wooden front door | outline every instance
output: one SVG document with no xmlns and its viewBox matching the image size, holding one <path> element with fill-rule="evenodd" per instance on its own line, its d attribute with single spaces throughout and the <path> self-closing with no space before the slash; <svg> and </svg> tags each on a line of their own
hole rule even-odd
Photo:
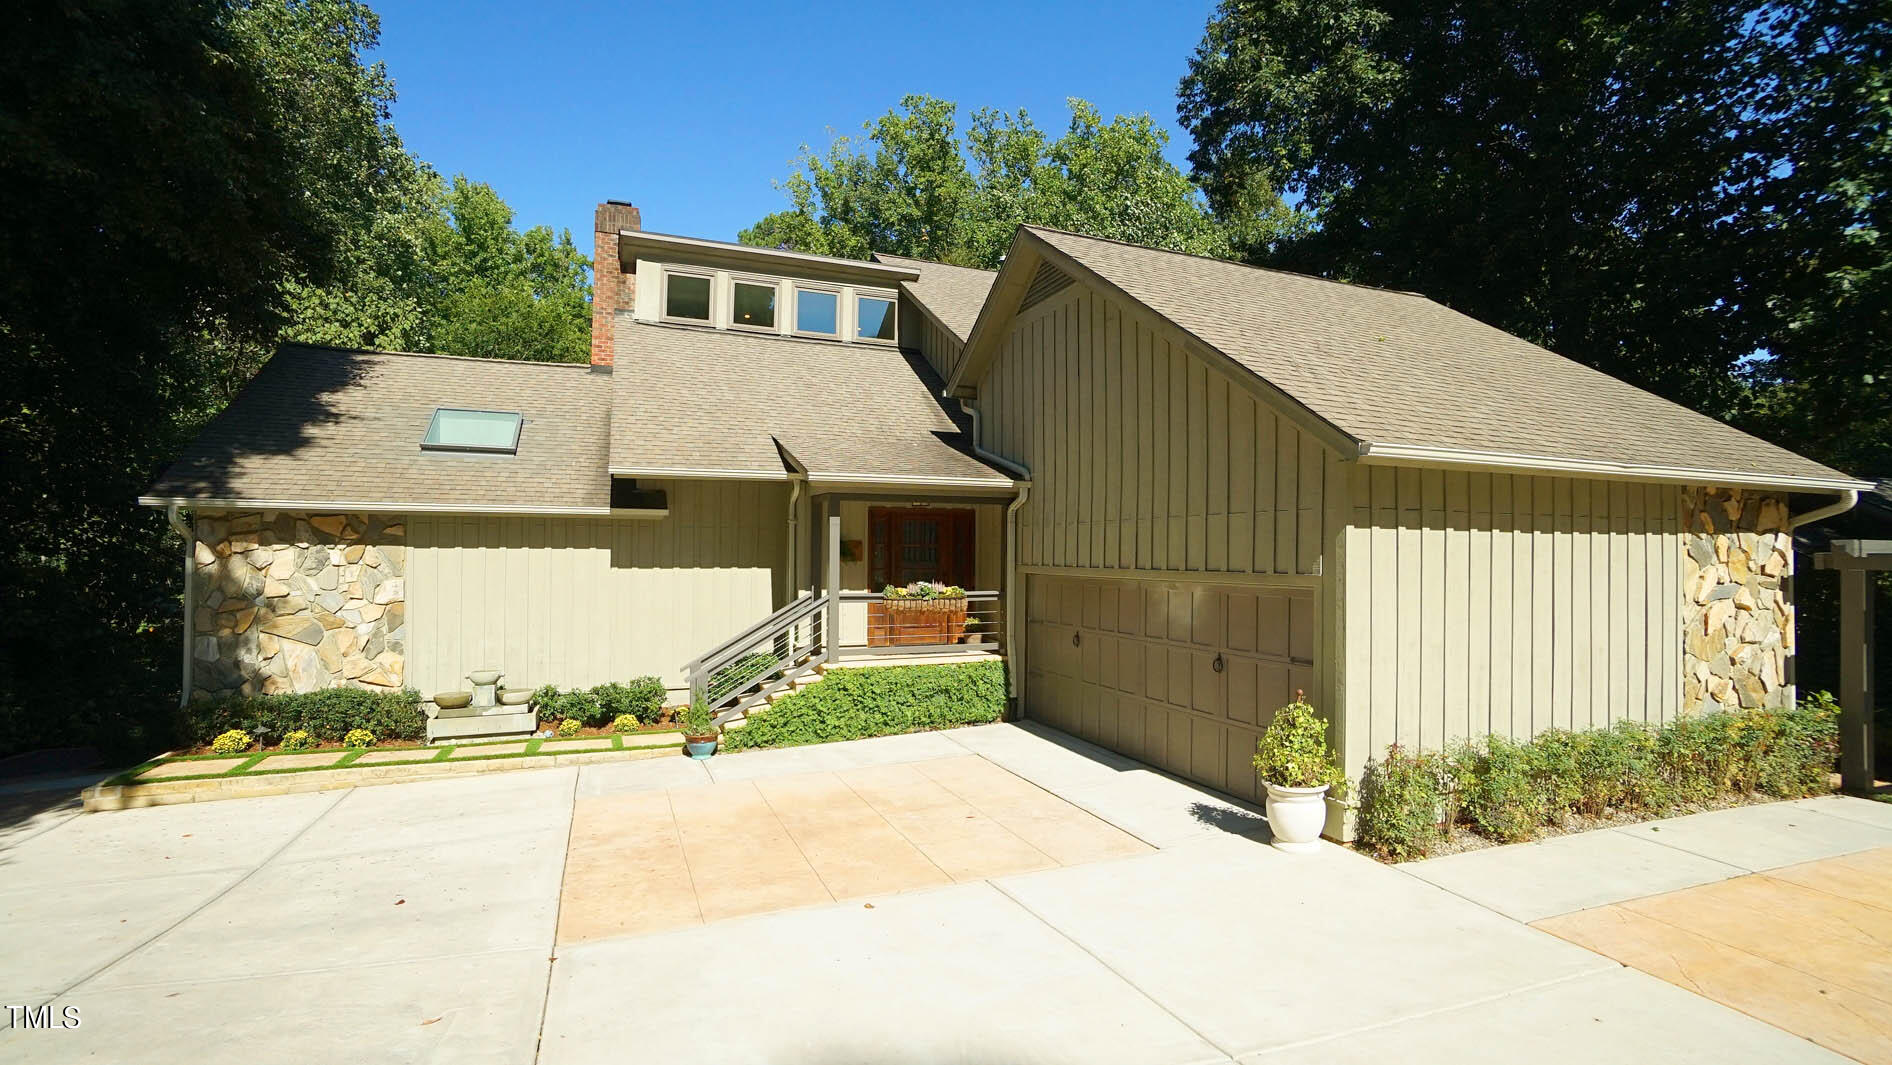
<svg viewBox="0 0 1892 1065">
<path fill-rule="evenodd" d="M 974 575 L 976 526 L 973 511 L 964 509 L 880 508 L 870 508 L 868 555 L 872 591 L 925 580 L 968 588 Z M 965 634 L 966 600 L 962 599 L 869 603 L 868 646 L 919 646 L 954 643 Z"/>
<path fill-rule="evenodd" d="M 889 585 L 903 586 L 920 580 L 970 588 L 975 570 L 975 521 L 972 509 L 901 508 L 875 507 L 869 509 L 869 538 L 870 588 L 876 592 Z"/>
</svg>

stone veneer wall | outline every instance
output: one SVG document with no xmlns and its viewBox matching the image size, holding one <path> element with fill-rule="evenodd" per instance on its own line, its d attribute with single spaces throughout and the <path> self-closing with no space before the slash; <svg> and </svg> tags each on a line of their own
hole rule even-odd
<svg viewBox="0 0 1892 1065">
<path fill-rule="evenodd" d="M 303 692 L 338 686 L 399 689 L 404 679 L 406 531 L 402 520 L 366 515 L 312 515 L 268 511 L 201 517 L 196 522 L 193 630 L 193 697 Z"/>
<path fill-rule="evenodd" d="M 1684 710 L 1690 712 L 1718 709 L 1783 707 L 1791 701 L 1786 662 L 1794 647 L 1794 617 L 1785 582 L 1792 572 L 1792 545 L 1786 500 L 1779 494 L 1732 488 L 1687 488 L 1682 493 L 1683 546 Z"/>
</svg>

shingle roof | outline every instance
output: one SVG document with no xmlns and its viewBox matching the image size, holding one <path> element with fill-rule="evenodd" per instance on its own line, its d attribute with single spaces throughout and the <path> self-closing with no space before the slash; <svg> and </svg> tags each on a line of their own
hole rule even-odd
<svg viewBox="0 0 1892 1065">
<path fill-rule="evenodd" d="M 610 480 L 606 471 L 610 382 L 584 365 L 365 352 L 291 345 L 282 348 L 149 490 L 148 499 L 297 502 L 319 505 L 368 504 L 537 510 L 609 510 Z M 524 416 L 516 455 L 423 452 L 419 445 L 436 407 L 513 411 Z"/>
<path fill-rule="evenodd" d="M 1846 475 L 1461 314 L 1424 297 L 1136 246 L 1037 227 L 1025 227 L 1114 286 L 1258 375 L 1349 436 L 1370 443 L 1648 467 L 1725 471 L 1794 478 L 1846 479 Z"/>
<path fill-rule="evenodd" d="M 610 469 L 651 475 L 664 470 L 739 472 L 780 478 L 789 469 L 780 451 L 785 448 L 815 479 L 884 478 L 969 481 L 1009 486 L 1011 477 L 970 454 L 966 419 L 939 397 L 940 381 L 923 360 L 889 347 L 640 323 L 621 313 L 617 321 Z"/>
<path fill-rule="evenodd" d="M 875 260 L 889 265 L 909 268 L 920 272 L 919 280 L 902 282 L 902 288 L 931 313 L 963 344 L 969 336 L 997 276 L 996 272 L 877 253 Z"/>
</svg>

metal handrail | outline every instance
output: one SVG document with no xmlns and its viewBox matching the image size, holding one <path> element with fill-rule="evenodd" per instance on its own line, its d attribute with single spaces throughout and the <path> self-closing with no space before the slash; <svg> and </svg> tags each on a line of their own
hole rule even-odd
<svg viewBox="0 0 1892 1065">
<path fill-rule="evenodd" d="M 829 602 L 826 594 L 799 598 L 688 664 L 685 669 L 693 699 L 706 699 L 721 720 L 741 715 L 743 708 L 782 688 L 826 660 L 823 612 Z M 740 666 L 747 656 L 761 653 L 765 645 L 773 659 L 751 675 L 745 675 L 724 690 L 716 691 L 718 676 L 732 666 Z M 797 629 L 805 624 L 810 627 L 803 640 L 797 638 Z"/>
<path fill-rule="evenodd" d="M 698 672 L 711 672 L 727 663 L 765 637 L 774 635 L 776 631 L 783 630 L 826 605 L 827 597 L 824 593 L 818 596 L 805 596 L 794 601 L 686 665 L 685 674 L 693 675 Z"/>
</svg>

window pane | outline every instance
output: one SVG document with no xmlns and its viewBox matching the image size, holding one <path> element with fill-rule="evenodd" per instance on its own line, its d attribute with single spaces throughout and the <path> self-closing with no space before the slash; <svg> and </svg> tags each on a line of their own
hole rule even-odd
<svg viewBox="0 0 1892 1065">
<path fill-rule="evenodd" d="M 865 339 L 895 340 L 894 302 L 885 299 L 863 296 L 858 299 L 858 337 Z"/>
<path fill-rule="evenodd" d="M 734 325 L 758 328 L 775 328 L 775 304 L 777 293 L 776 287 L 750 283 L 737 282 L 734 286 L 732 321 Z"/>
<path fill-rule="evenodd" d="M 837 334 L 838 294 L 811 290 L 797 290 L 796 305 L 796 329 L 801 332 L 831 335 Z"/>
<path fill-rule="evenodd" d="M 522 418 L 520 414 L 443 408 L 435 411 L 421 445 L 430 448 L 515 452 Z"/>
<path fill-rule="evenodd" d="M 710 278 L 686 275 L 672 274 L 667 277 L 667 289 L 665 313 L 667 317 L 706 321 L 710 319 Z"/>
</svg>

